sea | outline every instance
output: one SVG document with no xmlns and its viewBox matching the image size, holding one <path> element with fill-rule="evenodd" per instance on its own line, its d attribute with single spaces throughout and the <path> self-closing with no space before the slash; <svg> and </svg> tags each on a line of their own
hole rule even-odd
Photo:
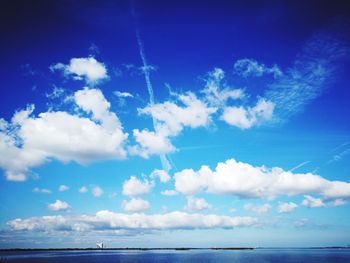
<svg viewBox="0 0 350 263">
<path fill-rule="evenodd" d="M 259 263 L 279 263 L 283 262 L 290 263 L 346 263 L 350 263 L 350 249 L 265 249 L 243 250 L 220 250 L 197 249 L 193 250 L 150 250 L 146 251 L 130 250 L 85 250 L 63 251 L 53 251 L 48 250 L 42 251 L 0 251 L 0 263 L 20 262 L 23 263 L 27 262 L 40 263 L 48 262 L 67 263 L 71 262 L 78 263 L 87 263 L 91 262 L 110 263 L 122 262 L 124 263 L 151 262 L 164 263 L 162 262 L 190 263 L 199 262 L 203 263 L 208 262 L 212 262 Z"/>
</svg>

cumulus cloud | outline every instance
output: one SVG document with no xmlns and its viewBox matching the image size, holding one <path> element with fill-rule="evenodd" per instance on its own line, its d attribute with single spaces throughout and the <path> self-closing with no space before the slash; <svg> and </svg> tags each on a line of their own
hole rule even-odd
<svg viewBox="0 0 350 263">
<path fill-rule="evenodd" d="M 40 188 L 36 187 L 32 190 L 34 191 L 32 192 L 39 193 L 51 194 L 53 192 L 51 190 L 44 188 Z"/>
<path fill-rule="evenodd" d="M 171 178 L 169 174 L 167 174 L 169 173 L 163 170 L 156 169 L 154 170 L 153 170 L 151 174 L 150 175 L 150 176 L 152 179 L 157 178 L 159 178 L 160 182 L 164 183 L 168 182 Z"/>
<path fill-rule="evenodd" d="M 132 199 L 128 201 L 124 200 L 122 203 L 122 208 L 127 212 L 133 212 L 133 213 L 137 212 L 141 212 L 145 211 L 150 208 L 150 203 L 147 201 L 140 198 L 132 198 Z"/>
<path fill-rule="evenodd" d="M 193 128 L 202 127 L 208 126 L 211 122 L 211 116 L 216 110 L 215 108 L 209 107 L 203 102 L 197 98 L 195 94 L 190 92 L 185 93 L 187 94 L 177 94 L 176 97 L 183 106 L 179 106 L 176 102 L 167 101 L 163 103 L 157 104 L 151 104 L 144 108 L 139 110 L 139 114 L 144 114 L 152 116 L 157 122 L 157 130 L 163 134 L 169 136 L 174 136 L 178 134 L 182 131 L 184 127 L 189 127 Z"/>
<path fill-rule="evenodd" d="M 65 185 L 60 185 L 59 188 L 60 193 L 61 192 L 69 190 L 69 187 Z"/>
<path fill-rule="evenodd" d="M 108 78 L 106 66 L 102 63 L 97 61 L 94 57 L 90 57 L 86 58 L 72 58 L 69 64 L 67 65 L 60 63 L 50 66 L 51 71 L 55 71 L 57 70 L 62 71 L 65 76 L 71 76 L 77 80 L 84 80 L 88 83 L 96 83 L 104 79 Z"/>
<path fill-rule="evenodd" d="M 80 187 L 78 191 L 81 193 L 85 193 L 88 192 L 88 188 L 86 186 L 82 186 L 81 189 Z"/>
<path fill-rule="evenodd" d="M 254 107 L 248 107 L 246 108 L 242 106 L 236 107 L 231 106 L 225 107 L 221 119 L 230 125 L 235 126 L 241 129 L 247 129 L 253 127 L 253 126 L 269 120 L 272 118 L 275 105 L 270 101 L 261 98 Z"/>
<path fill-rule="evenodd" d="M 233 159 L 230 159 L 225 162 L 218 163 L 215 170 L 211 170 L 209 166 L 203 166 L 197 171 L 190 169 L 185 169 L 174 174 L 175 183 L 175 187 L 177 191 L 185 195 L 193 195 L 200 192 L 205 191 L 216 194 L 225 194 L 238 196 L 242 198 L 274 198 L 278 196 L 288 196 L 303 195 L 312 193 L 317 194 L 329 199 L 345 198 L 350 198 L 350 183 L 338 181 L 330 181 L 318 175 L 310 173 L 293 173 L 277 167 L 271 168 L 263 167 L 255 167 L 247 163 L 239 162 Z"/>
<path fill-rule="evenodd" d="M 273 75 L 274 78 L 277 78 L 283 75 L 282 71 L 280 69 L 276 64 L 270 67 L 269 67 L 262 63 L 260 63 L 253 59 L 243 58 L 245 59 L 240 59 L 235 62 L 234 65 L 234 69 L 235 73 L 240 75 L 246 78 L 247 77 L 260 77 L 264 75 L 269 74 Z"/>
<path fill-rule="evenodd" d="M 255 106 L 247 106 L 243 105 L 242 99 L 250 97 L 246 95 L 243 89 L 237 88 L 233 88 L 226 83 L 225 78 L 225 72 L 220 68 L 215 68 L 207 74 L 207 78 L 205 80 L 205 88 L 200 91 L 204 96 L 203 100 L 209 105 L 217 110 L 215 112 L 220 114 L 220 119 L 226 122 L 227 124 L 238 127 L 242 129 L 247 129 L 265 122 L 272 119 L 274 108 L 274 103 L 264 98 L 260 97 Z"/>
<path fill-rule="evenodd" d="M 70 205 L 66 202 L 60 200 L 56 200 L 55 202 L 48 205 L 48 209 L 52 211 L 62 211 L 66 210 L 70 208 Z"/>
<path fill-rule="evenodd" d="M 259 205 L 261 206 L 257 205 L 249 204 L 244 205 L 244 209 L 250 211 L 260 214 L 264 214 L 270 211 L 272 207 L 270 206 L 272 205 L 265 203 L 267 204 Z"/>
<path fill-rule="evenodd" d="M 123 192 L 122 190 L 123 195 L 130 196 L 138 196 L 146 194 L 150 192 L 154 185 L 154 183 L 147 180 L 143 180 L 143 181 L 138 179 L 134 176 L 131 176 L 130 179 L 129 179 L 123 183 Z"/>
<path fill-rule="evenodd" d="M 167 101 L 163 103 L 154 104 L 150 104 L 144 108 L 138 110 L 139 114 L 147 115 L 151 116 L 154 122 L 155 131 L 141 130 L 135 129 L 133 132 L 135 139 L 139 144 L 130 150 L 134 154 L 138 154 L 144 157 L 154 154 L 163 154 L 175 151 L 175 149 L 168 138 L 176 136 L 186 127 L 195 128 L 208 126 L 212 121 L 211 116 L 216 110 L 197 98 L 196 94 L 189 92 L 185 94 L 173 94 L 177 101 Z"/>
<path fill-rule="evenodd" d="M 161 192 L 162 195 L 167 196 L 173 196 L 178 195 L 178 192 L 174 190 L 165 190 Z"/>
<path fill-rule="evenodd" d="M 187 198 L 187 203 L 185 207 L 185 210 L 192 211 L 200 211 L 211 208 L 211 206 L 205 199 L 201 198 L 195 198 L 191 196 L 190 196 L 188 197 Z"/>
<path fill-rule="evenodd" d="M 126 157 L 126 152 L 124 148 L 124 143 L 129 135 L 125 134 L 118 118 L 114 113 L 109 111 L 110 105 L 99 89 L 89 89 L 85 88 L 74 93 L 73 100 L 77 108 L 81 113 L 73 114 L 63 111 L 51 111 L 39 113 L 38 116 L 33 116 L 34 105 L 29 105 L 26 109 L 16 112 L 12 118 L 11 122 L 6 122 L 5 129 L 0 130 L 0 167 L 5 170 L 5 175 L 8 180 L 17 181 L 22 181 L 26 180 L 31 167 L 39 166 L 49 159 L 55 159 L 66 163 L 70 161 L 74 161 L 80 164 L 86 164 L 95 160 L 116 159 L 122 159 Z M 92 117 L 83 117 L 82 114 L 89 115 Z"/>
<path fill-rule="evenodd" d="M 144 158 L 148 158 L 152 155 L 157 154 L 164 154 L 174 152 L 176 149 L 171 143 L 169 138 L 158 132 L 150 131 L 146 129 L 142 130 L 134 129 L 133 134 L 135 141 L 139 144 L 129 147 L 129 153 L 133 155 L 138 155 Z"/>
<path fill-rule="evenodd" d="M 290 213 L 295 210 L 298 206 L 298 205 L 292 202 L 289 202 L 285 203 L 279 203 L 278 208 L 278 212 L 281 213 Z"/>
<path fill-rule="evenodd" d="M 325 204 L 322 199 L 318 198 L 315 198 L 311 196 L 307 195 L 305 195 L 304 198 L 303 202 L 302 200 L 302 205 L 306 206 L 310 208 L 319 207 L 324 207 L 325 205 Z"/>
<path fill-rule="evenodd" d="M 102 188 L 98 186 L 94 186 L 93 188 L 92 186 L 91 192 L 94 197 L 99 197 L 103 194 L 103 190 Z"/>
<path fill-rule="evenodd" d="M 112 230 L 127 229 L 144 230 L 148 229 L 152 230 L 181 229 L 203 229 L 226 228 L 244 227 L 255 226 L 258 222 L 256 218 L 252 217 L 239 217 L 221 216 L 212 214 L 208 215 L 175 211 L 170 213 L 149 215 L 143 214 L 130 214 L 116 213 L 106 210 L 102 210 L 93 215 L 48 216 L 38 217 L 33 217 L 25 219 L 19 218 L 6 222 L 12 230 L 23 231 L 73 231 Z"/>
</svg>

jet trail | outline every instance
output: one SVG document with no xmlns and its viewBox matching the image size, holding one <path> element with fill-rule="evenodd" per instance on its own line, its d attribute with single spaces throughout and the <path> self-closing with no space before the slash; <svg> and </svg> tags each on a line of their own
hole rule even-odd
<svg viewBox="0 0 350 263">
<path fill-rule="evenodd" d="M 136 35 L 139 51 L 140 56 L 143 64 L 142 69 L 145 79 L 149 95 L 149 101 L 152 106 L 154 103 L 154 94 L 152 84 L 150 80 L 150 72 L 151 68 L 148 64 L 146 58 L 144 50 L 143 42 L 142 41 L 138 30 L 136 30 Z M 172 168 L 170 163 L 166 155 L 167 154 L 160 154 L 160 158 L 163 169 L 167 172 L 169 172 Z M 155 131 L 157 131 L 157 122 L 152 115 L 153 126 Z"/>
<path fill-rule="evenodd" d="M 145 79 L 149 95 L 150 105 L 154 104 L 154 97 L 153 88 L 150 79 L 150 68 L 147 62 L 144 50 L 144 47 L 140 37 L 139 31 L 137 29 L 136 32 L 136 36 L 139 49 L 139 53 L 143 64 L 142 70 L 144 74 Z"/>
</svg>

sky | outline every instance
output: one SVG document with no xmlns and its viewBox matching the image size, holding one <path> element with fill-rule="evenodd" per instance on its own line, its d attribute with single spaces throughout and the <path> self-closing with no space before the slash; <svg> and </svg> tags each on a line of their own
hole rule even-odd
<svg viewBox="0 0 350 263">
<path fill-rule="evenodd" d="M 266 247 L 339 246 L 350 244 L 350 117 L 348 78 L 350 74 L 350 41 L 349 22 L 350 6 L 347 1 L 157 1 L 15 1 L 0 2 L 1 97 L 0 115 L 0 248 L 94 247 L 97 242 L 104 242 L 107 247 L 207 247 L 262 246 Z"/>
</svg>

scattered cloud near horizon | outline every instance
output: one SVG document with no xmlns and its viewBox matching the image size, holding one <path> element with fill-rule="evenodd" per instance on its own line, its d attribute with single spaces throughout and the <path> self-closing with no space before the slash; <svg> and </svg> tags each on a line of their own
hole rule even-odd
<svg viewBox="0 0 350 263">
<path fill-rule="evenodd" d="M 272 199 L 281 196 L 291 196 L 313 194 L 318 194 L 326 201 L 338 199 L 350 199 L 350 183 L 339 181 L 330 181 L 318 175 L 310 173 L 294 173 L 278 167 L 268 168 L 264 166 L 258 167 L 253 166 L 247 163 L 237 161 L 233 158 L 226 161 L 218 163 L 214 171 L 208 166 L 203 165 L 199 170 L 185 169 L 174 174 L 175 186 L 176 191 L 188 196 L 203 192 L 225 195 L 232 195 L 244 198 L 255 198 Z"/>
<path fill-rule="evenodd" d="M 53 216 L 33 217 L 25 219 L 18 218 L 7 222 L 7 224 L 12 230 L 19 231 L 88 231 L 98 230 L 98 231 L 118 229 L 158 230 L 177 229 L 206 229 L 225 228 L 246 227 L 258 225 L 258 220 L 253 217 L 238 217 L 222 216 L 210 214 L 206 215 L 176 211 L 168 213 L 148 215 L 140 213 L 128 214 L 116 213 L 106 210 L 102 210 L 93 215 L 71 215 L 61 216 L 63 215 Z"/>
</svg>

